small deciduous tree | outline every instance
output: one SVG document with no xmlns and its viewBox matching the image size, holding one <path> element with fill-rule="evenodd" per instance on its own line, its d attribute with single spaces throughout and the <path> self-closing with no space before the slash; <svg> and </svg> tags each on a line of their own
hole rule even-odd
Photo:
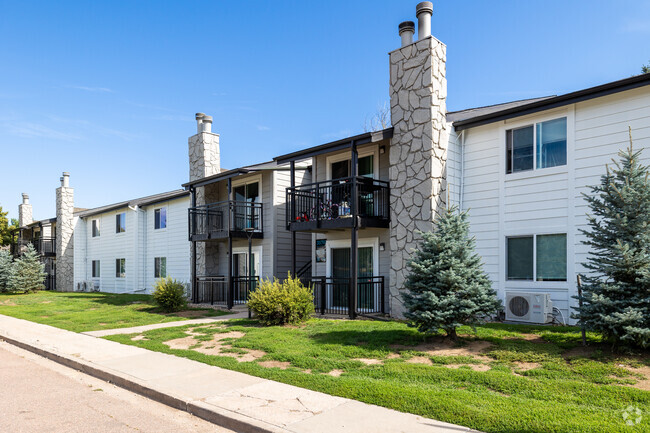
<svg viewBox="0 0 650 433">
<path fill-rule="evenodd" d="M 576 317 L 586 328 L 600 333 L 615 344 L 622 343 L 650 348 L 650 170 L 639 162 L 641 151 L 634 151 L 630 132 L 630 144 L 627 150 L 619 153 L 621 161 L 615 161 L 612 170 L 608 165 L 599 185 L 591 187 L 591 194 L 584 196 L 592 213 L 588 218 L 588 230 L 580 230 L 586 237 L 585 244 L 592 248 L 584 266 L 589 272 L 584 278 L 582 307 L 578 307 Z"/>
<path fill-rule="evenodd" d="M 9 211 L 3 211 L 0 205 L 0 245 L 8 245 L 12 244 L 14 240 L 15 234 L 18 228 L 18 221 L 14 219 L 9 220 L 7 216 Z"/>
<path fill-rule="evenodd" d="M 469 235 L 469 223 L 467 219 L 467 212 L 460 212 L 453 206 L 440 217 L 433 232 L 422 233 L 423 238 L 409 263 L 409 274 L 405 283 L 404 304 L 407 309 L 404 316 L 410 321 L 410 325 L 425 333 L 434 333 L 442 330 L 452 339 L 456 338 L 456 329 L 462 325 L 475 325 L 482 322 L 484 318 L 498 312 L 502 307 L 489 279 L 483 269 L 480 256 L 474 252 L 475 239 Z"/>
<path fill-rule="evenodd" d="M 32 291 L 40 290 L 44 288 L 44 281 L 47 275 L 44 270 L 44 265 L 40 260 L 39 256 L 32 244 L 29 244 L 24 254 L 14 262 L 12 274 L 10 280 L 10 290 L 15 291 L 23 291 L 26 293 Z"/>
<path fill-rule="evenodd" d="M 7 292 L 10 288 L 10 283 L 14 265 L 13 260 L 11 253 L 7 250 L 0 250 L 0 292 Z"/>
</svg>

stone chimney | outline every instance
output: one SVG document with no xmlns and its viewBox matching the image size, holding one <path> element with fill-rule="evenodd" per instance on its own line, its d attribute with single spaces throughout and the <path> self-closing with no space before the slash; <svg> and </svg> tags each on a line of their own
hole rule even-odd
<svg viewBox="0 0 650 433">
<path fill-rule="evenodd" d="M 19 227 L 23 227 L 33 222 L 33 211 L 32 206 L 29 202 L 29 197 L 27 193 L 22 193 L 22 202 L 19 206 L 18 213 L 19 211 Z"/>
<path fill-rule="evenodd" d="M 390 85 L 391 117 L 394 130 L 390 148 L 391 226 L 391 251 L 390 294 L 398 299 L 407 273 L 406 264 L 420 237 L 416 231 L 432 231 L 434 218 L 442 212 L 446 205 L 446 164 L 449 127 L 446 121 L 446 80 L 445 76 L 446 46 L 431 35 L 430 19 L 433 7 L 430 1 L 417 4 L 416 13 L 418 20 L 418 40 L 390 53 Z M 404 31 L 413 32 L 412 22 L 404 22 L 399 27 L 403 45 L 410 36 L 404 37 Z M 391 314 L 398 316 L 402 315 L 403 305 L 395 301 L 391 307 Z"/>
<path fill-rule="evenodd" d="M 195 117 L 197 122 L 197 134 L 190 137 L 188 141 L 189 151 L 189 168 L 190 166 L 189 177 L 190 181 L 199 179 L 216 174 L 220 173 L 220 158 L 219 135 L 211 132 L 212 122 L 212 117 L 208 116 L 203 113 L 197 113 Z"/>
<path fill-rule="evenodd" d="M 56 231 L 56 287 L 58 291 L 73 291 L 74 287 L 74 267 L 73 242 L 74 220 L 74 190 L 69 185 L 69 173 L 64 172 L 60 179 L 61 183 L 60 187 L 56 189 L 56 222 L 57 226 Z"/>
</svg>

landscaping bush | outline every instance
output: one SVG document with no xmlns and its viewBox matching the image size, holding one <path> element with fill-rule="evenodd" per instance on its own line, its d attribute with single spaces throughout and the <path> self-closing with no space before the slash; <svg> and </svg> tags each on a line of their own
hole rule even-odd
<svg viewBox="0 0 650 433">
<path fill-rule="evenodd" d="M 313 291 L 311 287 L 304 286 L 298 278 L 293 278 L 289 275 L 282 283 L 278 279 L 262 281 L 259 287 L 249 295 L 248 305 L 251 310 L 256 313 L 261 323 L 269 326 L 273 325 L 296 324 L 306 321 L 314 311 L 313 296 Z"/>
<path fill-rule="evenodd" d="M 9 290 L 10 286 L 11 277 L 13 270 L 14 263 L 13 262 L 11 253 L 7 250 L 0 250 L 0 292 L 5 292 Z"/>
<path fill-rule="evenodd" d="M 422 233 L 423 239 L 408 265 L 410 271 L 405 283 L 404 304 L 407 310 L 404 315 L 409 320 L 409 324 L 424 333 L 435 333 L 442 329 L 451 339 L 456 339 L 456 329 L 462 325 L 476 325 L 486 317 L 497 313 L 502 307 L 489 279 L 483 269 L 480 256 L 474 252 L 474 238 L 470 237 L 466 212 L 460 212 L 452 206 L 439 218 L 434 232 Z"/>
<path fill-rule="evenodd" d="M 9 289 L 12 291 L 22 291 L 27 292 L 45 289 L 44 282 L 47 275 L 44 270 L 44 265 L 41 261 L 38 253 L 34 248 L 32 244 L 29 244 L 24 254 L 19 259 L 15 260 L 9 281 Z"/>
<path fill-rule="evenodd" d="M 175 312 L 186 308 L 187 304 L 186 291 L 185 284 L 177 280 L 167 277 L 156 282 L 155 289 L 153 295 L 155 301 L 165 312 Z"/>
</svg>

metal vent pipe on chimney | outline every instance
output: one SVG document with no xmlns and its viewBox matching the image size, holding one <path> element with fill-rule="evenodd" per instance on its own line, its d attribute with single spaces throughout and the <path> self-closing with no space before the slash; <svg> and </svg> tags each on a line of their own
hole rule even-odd
<svg viewBox="0 0 650 433">
<path fill-rule="evenodd" d="M 67 188 L 68 186 L 69 188 L 69 178 L 70 174 L 67 172 L 63 172 L 63 175 L 61 179 L 62 180 L 61 185 L 62 186 Z"/>
<path fill-rule="evenodd" d="M 201 124 L 201 128 L 200 132 L 212 133 L 211 132 L 212 120 L 212 116 L 204 115 L 202 120 L 204 121 Z"/>
<path fill-rule="evenodd" d="M 195 116 L 195 118 L 197 122 L 197 133 L 200 133 L 202 128 L 201 126 L 203 119 L 203 117 L 206 115 L 203 113 L 196 113 Z"/>
<path fill-rule="evenodd" d="M 413 43 L 413 38 L 415 30 L 415 25 L 413 21 L 406 21 L 399 24 L 399 34 L 401 38 L 401 46 L 404 47 Z"/>
<path fill-rule="evenodd" d="M 421 40 L 431 36 L 431 18 L 433 10 L 433 6 L 432 2 L 426 1 L 417 4 L 416 9 L 416 16 L 418 20 L 418 40 Z"/>
<path fill-rule="evenodd" d="M 25 204 L 29 204 L 29 197 L 27 193 L 22 193 L 22 203 Z"/>
</svg>

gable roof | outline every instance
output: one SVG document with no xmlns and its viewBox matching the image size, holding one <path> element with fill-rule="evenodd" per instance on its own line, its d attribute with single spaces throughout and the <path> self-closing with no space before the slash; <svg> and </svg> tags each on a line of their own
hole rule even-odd
<svg viewBox="0 0 650 433">
<path fill-rule="evenodd" d="M 269 161 L 260 163 L 229 170 L 221 171 L 220 173 L 185 183 L 182 186 L 187 189 L 191 186 L 195 187 L 199 187 L 230 178 L 254 172 L 265 171 L 281 170 L 275 161 Z M 307 168 L 308 164 L 303 167 L 296 167 L 304 169 Z"/>
<path fill-rule="evenodd" d="M 644 86 L 650 85 L 650 73 L 638 75 L 561 95 L 513 102 L 449 113 L 447 119 L 453 122 L 454 128 L 458 131 L 502 120 L 534 113 L 596 98 Z"/>
<path fill-rule="evenodd" d="M 84 218 L 106 212 L 130 206 L 132 207 L 137 206 L 141 207 L 185 196 L 189 194 L 187 190 L 180 189 L 171 191 L 134 199 L 107 205 L 74 213 L 77 217 Z"/>
</svg>

